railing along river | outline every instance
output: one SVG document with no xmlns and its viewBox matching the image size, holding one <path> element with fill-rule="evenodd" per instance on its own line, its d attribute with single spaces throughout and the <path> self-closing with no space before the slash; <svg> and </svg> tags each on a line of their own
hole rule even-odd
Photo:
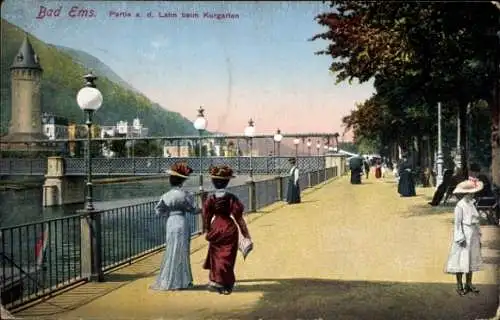
<svg viewBox="0 0 500 320">
<path fill-rule="evenodd" d="M 71 216 L 15 226 L 0 229 L 0 280 L 2 295 L 2 303 L 9 309 L 51 294 L 61 289 L 90 279 L 91 235 L 88 224 L 89 215 L 85 214 L 76 214 Z M 166 217 L 154 215 L 155 201 L 144 203 L 94 212 L 100 221 L 101 255 L 102 264 L 100 267 L 104 272 L 131 262 L 140 257 L 164 248 L 165 240 Z M 288 177 L 276 177 L 266 180 L 230 187 L 229 191 L 237 195 L 244 204 L 246 214 L 286 198 Z M 317 185 L 338 175 L 337 167 L 328 168 L 304 173 L 300 176 L 300 185 L 303 190 Z M 189 215 L 191 236 L 195 236 L 201 233 L 201 216 L 198 212 Z M 197 207 L 201 207 L 202 194 L 197 194 Z"/>
</svg>

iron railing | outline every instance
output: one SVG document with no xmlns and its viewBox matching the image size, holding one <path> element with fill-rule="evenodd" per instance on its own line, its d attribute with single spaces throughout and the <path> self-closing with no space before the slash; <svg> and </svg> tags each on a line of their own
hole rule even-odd
<svg viewBox="0 0 500 320">
<path fill-rule="evenodd" d="M 164 248 L 166 221 L 166 216 L 157 216 L 154 212 L 155 200 L 144 203 L 94 212 L 95 217 L 100 220 L 99 229 L 89 233 L 87 218 L 89 214 L 80 214 L 33 223 L 1 228 L 0 251 L 0 280 L 2 295 L 2 304 L 9 308 L 16 307 L 74 284 L 89 279 L 88 261 L 85 257 L 91 256 L 86 250 L 93 234 L 100 236 L 101 250 L 101 270 L 105 271 L 129 263 L 140 257 Z M 229 187 L 228 190 L 237 196 L 245 206 L 245 212 L 249 213 L 286 198 L 288 177 L 282 176 L 246 184 Z M 337 176 L 337 166 L 301 174 L 300 185 L 303 190 Z M 202 228 L 200 210 L 189 215 L 191 236 L 195 236 L 201 233 Z M 201 199 L 206 195 L 196 194 L 197 208 L 201 208 Z"/>
<path fill-rule="evenodd" d="M 96 176 L 121 176 L 144 175 L 155 175 L 164 173 L 174 162 L 181 161 L 186 161 L 189 166 L 193 168 L 195 172 L 199 172 L 200 168 L 200 158 L 195 157 L 173 158 L 151 157 L 133 157 L 129 158 L 92 158 L 92 174 Z M 201 167 L 204 172 L 212 165 L 222 164 L 227 164 L 231 166 L 237 174 L 249 174 L 251 170 L 255 174 L 284 174 L 289 170 L 288 157 L 269 157 L 257 156 L 251 158 L 252 166 L 250 166 L 250 156 L 241 156 L 239 157 L 201 157 Z M 38 176 L 47 174 L 48 158 L 0 158 L 0 175 L 29 175 Z M 298 168 L 303 172 L 308 172 L 325 168 L 325 156 L 297 156 L 297 162 Z M 64 158 L 64 175 L 71 176 L 86 176 L 85 158 L 69 158 Z"/>
</svg>

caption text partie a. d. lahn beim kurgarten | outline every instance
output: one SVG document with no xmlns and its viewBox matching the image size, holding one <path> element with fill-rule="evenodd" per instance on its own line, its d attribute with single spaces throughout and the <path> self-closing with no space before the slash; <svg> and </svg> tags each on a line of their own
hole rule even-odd
<svg viewBox="0 0 500 320">
<path fill-rule="evenodd" d="M 104 15 L 109 18 L 141 18 L 150 19 L 154 18 L 173 19 L 179 18 L 188 19 L 207 19 L 216 20 L 239 19 L 239 14 L 235 13 L 216 13 L 207 11 L 201 12 L 185 12 L 163 11 L 156 11 L 134 12 L 123 10 L 107 10 Z M 78 6 L 73 6 L 66 8 L 62 6 L 54 7 L 47 7 L 40 5 L 40 7 L 36 19 L 44 19 L 68 17 L 69 18 L 96 18 L 103 15 L 93 8 Z"/>
</svg>

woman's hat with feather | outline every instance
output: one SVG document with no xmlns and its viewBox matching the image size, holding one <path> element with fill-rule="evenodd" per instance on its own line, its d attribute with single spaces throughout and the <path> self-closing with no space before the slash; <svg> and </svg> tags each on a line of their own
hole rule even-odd
<svg viewBox="0 0 500 320">
<path fill-rule="evenodd" d="M 170 176 L 176 176 L 187 179 L 192 172 L 193 172 L 193 169 L 188 166 L 186 162 L 176 162 L 169 168 L 171 169 L 166 170 L 166 174 Z"/>
<path fill-rule="evenodd" d="M 219 179 L 228 180 L 236 177 L 233 175 L 233 171 L 231 167 L 227 165 L 223 164 L 220 165 L 215 165 L 210 167 L 209 172 L 211 178 L 214 179 Z"/>
<path fill-rule="evenodd" d="M 476 193 L 482 190 L 484 186 L 482 182 L 479 180 L 475 178 L 468 178 L 470 179 L 461 182 L 457 185 L 453 192 L 453 194 L 467 194 Z"/>
</svg>

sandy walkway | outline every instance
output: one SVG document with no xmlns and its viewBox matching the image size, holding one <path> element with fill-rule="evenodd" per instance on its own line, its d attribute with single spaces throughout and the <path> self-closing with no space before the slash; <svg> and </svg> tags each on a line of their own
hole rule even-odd
<svg viewBox="0 0 500 320">
<path fill-rule="evenodd" d="M 454 291 L 454 278 L 442 272 L 448 251 L 452 219 L 451 209 L 432 209 L 425 205 L 432 190 L 417 190 L 418 196 L 413 198 L 401 198 L 397 195 L 394 183 L 369 180 L 364 185 L 352 186 L 344 177 L 304 196 L 304 203 L 294 206 L 285 206 L 272 211 L 251 215 L 249 228 L 255 243 L 255 250 L 245 262 L 239 257 L 237 267 L 237 286 L 233 295 L 225 296 L 206 292 L 202 286 L 191 291 L 164 293 L 151 292 L 147 288 L 162 255 L 156 255 L 110 275 L 106 283 L 84 285 L 20 313 L 24 317 L 59 319 L 316 319 L 446 319 L 473 319 L 493 316 L 497 308 L 496 269 L 495 265 L 499 244 L 494 239 L 499 229 L 484 226 L 483 231 L 483 253 L 486 261 L 485 270 L 476 274 L 475 281 L 482 293 L 478 296 L 458 297 Z M 196 284 L 206 284 L 207 272 L 200 267 L 206 253 L 203 239 L 196 239 L 192 247 L 200 249 L 192 255 L 193 270 Z"/>
</svg>

